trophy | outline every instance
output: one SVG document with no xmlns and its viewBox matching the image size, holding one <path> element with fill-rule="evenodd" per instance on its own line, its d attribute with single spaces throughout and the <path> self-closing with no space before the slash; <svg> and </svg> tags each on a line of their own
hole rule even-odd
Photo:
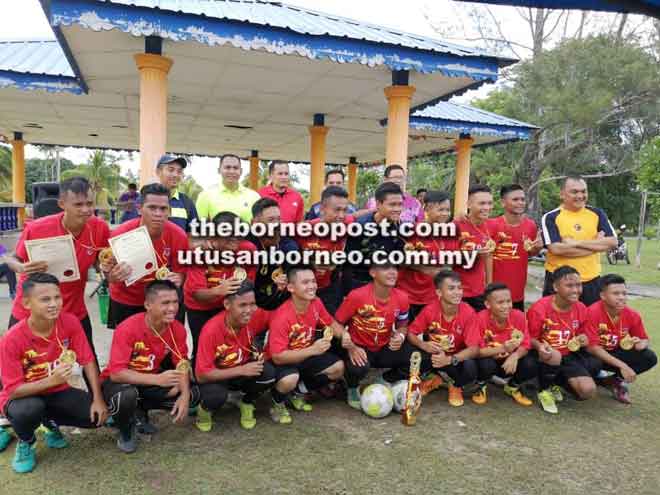
<svg viewBox="0 0 660 495">
<path fill-rule="evenodd" d="M 451 343 L 450 336 L 448 335 L 443 334 L 437 336 L 437 341 L 441 348 L 444 352 L 448 352 L 451 348 Z"/>
<path fill-rule="evenodd" d="M 421 380 L 420 376 L 421 356 L 420 352 L 416 351 L 412 353 L 410 361 L 410 374 L 407 387 L 402 415 L 402 423 L 407 426 L 412 426 L 416 424 L 416 418 L 421 405 L 421 393 L 420 386 Z"/>
</svg>

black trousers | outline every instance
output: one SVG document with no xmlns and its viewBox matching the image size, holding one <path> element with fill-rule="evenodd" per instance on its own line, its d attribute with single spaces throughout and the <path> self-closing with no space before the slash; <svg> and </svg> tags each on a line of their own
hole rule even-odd
<svg viewBox="0 0 660 495">
<path fill-rule="evenodd" d="M 226 403 L 229 391 L 239 391 L 244 392 L 243 402 L 250 403 L 254 403 L 261 394 L 272 387 L 275 383 L 276 379 L 276 373 L 274 365 L 270 361 L 266 361 L 261 375 L 257 377 L 242 377 L 224 381 L 199 384 L 200 400 L 202 407 L 209 411 L 215 411 L 219 409 Z"/>
<path fill-rule="evenodd" d="M 351 388 L 357 387 L 359 383 L 368 373 L 371 368 L 389 368 L 395 373 L 399 374 L 400 378 L 404 378 L 408 375 L 407 371 L 410 365 L 410 357 L 414 349 L 406 340 L 399 350 L 393 351 L 386 345 L 376 352 L 365 349 L 367 357 L 367 362 L 364 366 L 359 366 L 352 363 L 345 349 L 342 356 L 345 364 L 345 378 L 348 386 Z"/>
<path fill-rule="evenodd" d="M 327 375 L 322 372 L 330 367 L 341 359 L 332 352 L 326 352 L 320 355 L 312 356 L 301 362 L 294 365 L 284 365 L 276 367 L 276 377 L 277 381 L 289 375 L 298 373 L 305 386 L 310 390 L 316 390 L 326 385 L 330 382 Z"/>
<path fill-rule="evenodd" d="M 485 309 L 484 295 L 478 295 L 480 296 L 468 297 L 464 297 L 462 301 L 468 304 L 477 312 L 479 312 Z"/>
<path fill-rule="evenodd" d="M 427 305 L 423 304 L 410 304 L 408 315 L 408 324 L 410 325 L 419 315 L 425 307 Z"/>
<path fill-rule="evenodd" d="M 538 363 L 538 376 L 540 389 L 544 390 L 553 385 L 558 384 L 566 385 L 567 380 L 572 378 L 589 377 L 595 378 L 598 374 L 602 367 L 602 361 L 584 351 L 580 351 L 563 356 L 559 366 L 554 366 L 541 362 L 536 351 L 530 351 L 530 355 L 534 356 Z"/>
<path fill-rule="evenodd" d="M 522 301 L 517 301 L 513 302 L 513 309 L 516 309 L 523 312 L 524 314 L 525 310 L 525 307 L 524 300 L 520 300 Z"/>
<path fill-rule="evenodd" d="M 70 388 L 59 392 L 10 400 L 5 407 L 5 413 L 19 439 L 28 442 L 32 442 L 34 438 L 34 432 L 42 424 L 49 424 L 54 423 L 59 426 L 72 426 L 82 428 L 96 428 L 95 424 L 90 421 L 90 411 L 92 400 L 90 393 L 74 388 Z"/>
<path fill-rule="evenodd" d="M 624 362 L 638 374 L 644 373 L 654 367 L 657 363 L 657 356 L 651 349 L 647 348 L 641 351 L 631 350 L 626 351 L 617 347 L 616 349 L 609 351 L 611 355 Z M 603 369 L 616 372 L 619 377 L 621 377 L 619 370 L 612 367 L 604 363 Z"/>
<path fill-rule="evenodd" d="M 200 336 L 203 327 L 209 320 L 220 312 L 221 308 L 209 310 L 198 310 L 186 308 L 186 310 L 193 346 L 192 359 L 194 365 Z"/>
<path fill-rule="evenodd" d="M 538 363 L 536 358 L 528 353 L 518 360 L 517 368 L 509 383 L 512 386 L 518 386 L 534 378 L 538 375 Z M 508 376 L 502 367 L 504 360 L 497 360 L 494 358 L 482 358 L 478 360 L 478 382 L 485 382 L 495 376 L 504 378 Z"/>
<path fill-rule="evenodd" d="M 6 276 L 8 284 L 9 294 L 13 298 L 16 292 L 16 288 L 17 280 L 16 275 L 9 267 L 7 263 L 0 263 L 0 280 Z"/>
<path fill-rule="evenodd" d="M 341 287 L 339 281 L 333 281 L 329 286 L 318 290 L 316 295 L 320 298 L 329 314 L 334 315 L 337 311 L 340 305 L 342 300 L 341 293 Z"/>
<path fill-rule="evenodd" d="M 580 301 L 587 306 L 589 306 L 600 300 L 600 277 L 597 277 L 589 281 L 582 283 L 582 293 L 580 297 Z M 554 294 L 553 279 L 553 273 L 546 271 L 545 274 L 543 296 L 546 296 Z"/>
<path fill-rule="evenodd" d="M 431 361 L 431 355 L 425 352 L 422 352 L 422 358 L 421 371 L 423 374 L 432 370 L 438 372 L 446 373 L 451 379 L 455 387 L 463 387 L 475 382 L 478 376 L 478 365 L 477 360 L 470 359 L 459 362 L 456 366 L 451 365 L 451 364 L 442 368 L 434 368 Z"/>
<path fill-rule="evenodd" d="M 102 384 L 102 390 L 105 401 L 108 405 L 109 413 L 113 418 L 119 428 L 125 430 L 133 423 L 138 407 L 144 411 L 155 410 L 171 410 L 179 396 L 167 397 L 171 389 L 157 386 L 147 386 L 117 383 L 107 378 Z M 199 402 L 199 387 L 195 384 L 190 384 L 190 406 L 195 407 Z"/>
</svg>

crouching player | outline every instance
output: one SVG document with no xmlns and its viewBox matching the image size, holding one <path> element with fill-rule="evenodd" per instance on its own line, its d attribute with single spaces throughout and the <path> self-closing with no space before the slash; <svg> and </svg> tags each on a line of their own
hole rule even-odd
<svg viewBox="0 0 660 495">
<path fill-rule="evenodd" d="M 503 391 L 521 406 L 532 406 L 532 401 L 524 395 L 520 388 L 522 384 L 536 377 L 538 372 L 536 361 L 528 352 L 531 347 L 531 342 L 524 313 L 513 308 L 511 293 L 508 287 L 501 283 L 492 283 L 486 287 L 484 294 L 486 309 L 480 312 L 471 320 L 466 339 L 466 346 L 479 346 L 478 375 L 478 391 L 471 397 L 474 403 L 480 405 L 487 404 L 487 387 L 486 382 L 494 376 L 502 378 L 510 377 Z"/>
<path fill-rule="evenodd" d="M 168 280 L 157 280 L 149 283 L 145 289 L 145 311 L 131 316 L 119 324 L 113 335 L 109 363 L 101 375 L 103 393 L 111 414 L 119 429 L 118 448 L 127 454 L 136 451 L 136 429 L 143 433 L 156 433 L 156 427 L 148 422 L 148 412 L 155 409 L 170 410 L 175 422 L 180 422 L 187 416 L 189 407 L 197 405 L 199 394 L 198 388 L 190 384 L 190 363 L 188 359 L 187 334 L 185 327 L 175 319 L 179 304 L 176 284 Z"/>
<path fill-rule="evenodd" d="M 431 371 L 431 377 L 425 378 L 421 385 L 423 394 L 427 393 L 441 385 L 443 380 L 438 374 L 444 375 L 449 382 L 449 404 L 456 407 L 463 405 L 463 387 L 476 382 L 478 369 L 476 360 L 479 350 L 477 346 L 466 347 L 465 340 L 468 323 L 475 314 L 474 310 L 466 303 L 462 302 L 463 293 L 460 276 L 456 272 L 444 271 L 437 274 L 434 279 L 437 298 L 426 306 L 408 329 L 407 339 L 414 346 L 420 349 L 423 354 L 421 370 L 423 374 Z"/>
<path fill-rule="evenodd" d="M 256 398 L 275 384 L 275 369 L 272 363 L 264 360 L 264 356 L 256 342 L 258 336 L 267 330 L 270 316 L 268 311 L 257 308 L 253 283 L 245 279 L 236 292 L 227 295 L 223 301 L 225 310 L 208 321 L 203 327 L 200 338 L 195 369 L 200 388 L 201 401 L 197 417 L 196 426 L 200 431 L 209 432 L 213 426 L 212 414 L 223 406 L 227 400 L 229 391 L 239 391 L 244 393 L 239 405 L 240 413 L 240 425 L 245 429 L 252 429 L 257 425 L 254 414 Z"/>
<path fill-rule="evenodd" d="M 596 386 L 594 378 L 600 371 L 602 362 L 581 348 L 598 346 L 598 340 L 588 320 L 587 308 L 578 300 L 583 289 L 579 273 L 573 267 L 562 266 L 553 271 L 553 286 L 556 294 L 543 297 L 529 308 L 527 315 L 533 347 L 538 357 L 540 391 L 537 396 L 541 405 L 547 413 L 558 414 L 556 403 L 564 399 L 560 384 L 569 386 L 575 393 L 578 399 L 584 400 L 594 397 L 596 393 Z"/>
<path fill-rule="evenodd" d="M 344 347 L 352 345 L 350 339 L 341 326 L 329 315 L 320 299 L 316 296 L 317 284 L 314 271 L 307 267 L 292 267 L 287 272 L 287 289 L 291 294 L 291 298 L 285 302 L 273 313 L 270 325 L 267 348 L 268 353 L 275 365 L 278 384 L 271 392 L 274 404 L 271 410 L 271 416 L 274 421 L 280 423 L 291 423 L 285 400 L 297 411 L 311 411 L 313 407 L 304 400 L 304 393 L 308 390 L 317 390 L 340 379 L 344 373 L 344 365 L 341 359 L 330 351 L 332 338 L 336 337 L 340 339 Z M 332 330 L 331 335 L 325 333 L 328 327 Z"/>
<path fill-rule="evenodd" d="M 649 340 L 642 321 L 640 314 L 627 306 L 627 292 L 624 278 L 618 275 L 610 274 L 601 278 L 600 295 L 601 300 L 588 308 L 588 316 L 593 329 L 597 331 L 602 350 L 597 355 L 604 363 L 603 369 L 616 373 L 613 377 L 603 380 L 603 384 L 610 387 L 616 399 L 625 404 L 631 404 L 627 383 L 633 382 L 637 375 L 645 372 L 657 365 L 657 356 L 649 347 Z"/>
<path fill-rule="evenodd" d="M 67 447 L 68 443 L 59 430 L 59 426 L 74 426 L 82 428 L 94 428 L 103 424 L 107 416 L 107 409 L 101 393 L 98 370 L 92 351 L 79 319 L 74 315 L 61 312 L 62 300 L 58 279 L 48 273 L 35 273 L 28 276 L 22 285 L 23 295 L 22 304 L 31 313 L 28 317 L 16 323 L 0 341 L 0 379 L 4 387 L 0 392 L 0 411 L 6 415 L 19 440 L 12 465 L 17 473 L 31 472 L 36 465 L 35 444 L 35 431 L 43 423 L 46 427 L 45 441 L 48 447 L 58 449 Z M 91 389 L 91 393 L 69 386 L 76 363 L 82 367 Z"/>
</svg>

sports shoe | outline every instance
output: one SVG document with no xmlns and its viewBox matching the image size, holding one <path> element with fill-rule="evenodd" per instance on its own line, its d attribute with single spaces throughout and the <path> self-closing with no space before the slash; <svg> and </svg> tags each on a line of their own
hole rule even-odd
<svg viewBox="0 0 660 495">
<path fill-rule="evenodd" d="M 36 465 L 36 456 L 33 445 L 25 441 L 19 440 L 15 451 L 15 455 L 11 465 L 16 473 L 27 473 L 32 471 Z"/>
<path fill-rule="evenodd" d="M 464 405 L 463 392 L 462 388 L 451 385 L 449 385 L 448 390 L 449 395 L 448 396 L 448 401 L 451 406 L 455 407 L 459 407 Z"/>
<path fill-rule="evenodd" d="M 135 452 L 137 449 L 137 441 L 136 428 L 135 424 L 131 424 L 124 430 L 120 429 L 118 438 L 117 443 L 118 448 L 123 452 L 129 454 Z"/>
<path fill-rule="evenodd" d="M 271 418 L 275 423 L 282 424 L 292 424 L 292 418 L 289 411 L 284 403 L 274 403 L 270 409 L 270 414 Z"/>
<path fill-rule="evenodd" d="M 44 436 L 46 444 L 48 448 L 57 449 L 61 449 L 69 447 L 69 444 L 59 429 L 58 427 L 53 429 L 48 429 Z"/>
<path fill-rule="evenodd" d="M 358 387 L 352 388 L 347 388 L 347 402 L 349 406 L 357 410 L 361 410 L 361 406 L 360 395 Z"/>
<path fill-rule="evenodd" d="M 626 383 L 620 378 L 616 378 L 611 388 L 614 398 L 620 402 L 626 404 L 630 404 L 632 403 Z"/>
<path fill-rule="evenodd" d="M 135 423 L 137 430 L 140 434 L 147 435 L 152 435 L 158 433 L 158 428 L 150 422 L 147 412 L 139 408 L 135 412 Z"/>
<path fill-rule="evenodd" d="M 293 394 L 289 399 L 290 404 L 296 411 L 311 412 L 313 408 L 312 405 L 306 402 L 303 396 Z"/>
<path fill-rule="evenodd" d="M 550 389 L 551 392 L 556 402 L 559 402 L 563 401 L 563 393 L 561 387 L 558 385 L 553 385 Z"/>
<path fill-rule="evenodd" d="M 521 392 L 520 387 L 514 387 L 507 384 L 504 386 L 503 390 L 505 394 L 513 398 L 514 401 L 520 405 L 525 406 L 530 406 L 534 403 Z"/>
<path fill-rule="evenodd" d="M 434 373 L 430 373 L 421 381 L 420 386 L 420 390 L 423 397 L 427 395 L 434 390 L 438 389 L 443 383 L 442 378 L 438 375 Z"/>
<path fill-rule="evenodd" d="M 239 403 L 240 417 L 240 424 L 242 428 L 248 430 L 253 429 L 256 425 L 256 420 L 254 416 L 255 407 L 254 404 L 248 403 L 242 401 Z"/>
<path fill-rule="evenodd" d="M 557 414 L 558 411 L 553 393 L 550 389 L 546 389 L 541 391 L 537 395 L 538 399 L 544 411 L 553 414 Z"/>
<path fill-rule="evenodd" d="M 213 427 L 213 422 L 212 413 L 206 410 L 202 407 L 198 405 L 197 412 L 195 426 L 199 431 L 204 432 L 209 432 Z"/>
<path fill-rule="evenodd" d="M 487 387 L 484 383 L 484 385 L 479 385 L 477 392 L 475 392 L 472 396 L 472 400 L 475 404 L 480 405 L 485 405 L 487 402 Z"/>
</svg>

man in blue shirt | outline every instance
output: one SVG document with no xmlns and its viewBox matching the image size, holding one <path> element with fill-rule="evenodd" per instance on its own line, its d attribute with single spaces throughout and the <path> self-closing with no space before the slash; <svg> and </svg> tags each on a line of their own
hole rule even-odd
<svg viewBox="0 0 660 495">
<path fill-rule="evenodd" d="M 324 189 L 330 186 L 337 186 L 345 189 L 345 173 L 340 169 L 329 170 L 325 175 Z M 320 217 L 321 202 L 319 201 L 311 206 L 305 216 L 305 220 L 313 220 Z M 354 215 L 358 209 L 350 201 L 346 213 L 349 215 Z"/>
</svg>

